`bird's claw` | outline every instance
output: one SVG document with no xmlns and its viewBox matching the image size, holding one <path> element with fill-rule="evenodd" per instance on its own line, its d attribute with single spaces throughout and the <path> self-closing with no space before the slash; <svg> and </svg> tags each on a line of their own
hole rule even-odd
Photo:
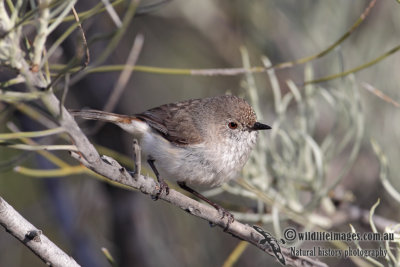
<svg viewBox="0 0 400 267">
<path fill-rule="evenodd" d="M 233 215 L 229 212 L 223 208 L 219 206 L 217 208 L 218 211 L 221 215 L 221 219 L 227 218 L 227 223 L 225 228 L 224 229 L 225 233 L 229 228 L 230 226 L 234 221 L 235 220 Z"/>
<path fill-rule="evenodd" d="M 152 196 L 152 199 L 156 201 L 157 200 L 158 200 L 160 195 L 161 195 L 164 190 L 166 195 L 170 194 L 169 193 L 169 187 L 167 183 L 163 180 L 161 180 L 158 185 L 159 188 L 157 193 L 155 193 L 157 194 Z"/>
</svg>

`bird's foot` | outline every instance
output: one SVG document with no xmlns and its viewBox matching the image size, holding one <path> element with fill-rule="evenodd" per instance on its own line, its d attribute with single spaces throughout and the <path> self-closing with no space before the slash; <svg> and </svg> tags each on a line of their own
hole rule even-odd
<svg viewBox="0 0 400 267">
<path fill-rule="evenodd" d="M 158 200 L 160 195 L 165 191 L 165 195 L 168 195 L 169 193 L 169 187 L 167 183 L 163 180 L 159 181 L 159 182 L 157 186 L 159 188 L 157 193 L 155 194 L 157 195 L 153 195 L 152 198 L 154 201 Z"/>
<path fill-rule="evenodd" d="M 229 212 L 220 206 L 218 205 L 214 206 L 221 215 L 221 219 L 227 218 L 227 223 L 225 229 L 224 227 L 224 232 L 226 232 L 229 228 L 230 226 L 234 221 L 235 220 L 233 215 Z"/>
</svg>

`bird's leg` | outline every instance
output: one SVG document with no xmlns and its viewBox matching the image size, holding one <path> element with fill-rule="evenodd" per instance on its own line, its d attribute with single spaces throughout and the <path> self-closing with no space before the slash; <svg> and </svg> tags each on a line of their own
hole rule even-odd
<svg viewBox="0 0 400 267">
<path fill-rule="evenodd" d="M 160 175 L 154 163 L 156 161 L 153 159 L 148 159 L 147 161 L 154 173 L 155 174 L 160 187 L 159 190 L 155 196 L 152 196 L 153 200 L 158 200 L 159 197 L 164 189 L 167 196 L 169 193 L 169 188 L 167 184 L 164 180 Z"/>
<path fill-rule="evenodd" d="M 133 159 L 135 166 L 135 168 L 133 174 L 134 179 L 137 180 L 138 178 L 141 174 L 141 149 L 140 147 L 137 139 L 134 139 L 133 142 L 133 148 L 134 152 L 133 155 Z"/>
<path fill-rule="evenodd" d="M 214 202 L 210 200 L 206 197 L 202 195 L 202 194 L 187 186 L 185 182 L 177 182 L 177 183 L 181 188 L 190 193 L 214 207 L 217 211 L 221 213 L 222 215 L 221 219 L 225 217 L 229 218 L 228 219 L 228 221 L 224 231 L 228 230 L 231 223 L 233 223 L 234 219 L 234 217 L 231 213 L 227 211 L 219 205 Z"/>
</svg>

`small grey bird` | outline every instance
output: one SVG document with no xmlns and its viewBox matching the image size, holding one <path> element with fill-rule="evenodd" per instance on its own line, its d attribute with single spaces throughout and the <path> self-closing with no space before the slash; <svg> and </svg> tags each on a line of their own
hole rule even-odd
<svg viewBox="0 0 400 267">
<path fill-rule="evenodd" d="M 142 150 L 147 156 L 147 161 L 155 173 L 160 184 L 160 191 L 157 197 L 165 190 L 168 195 L 169 189 L 163 178 L 177 181 L 180 187 L 192 193 L 213 206 L 225 215 L 229 215 L 233 222 L 233 216 L 218 205 L 186 185 L 205 185 L 211 187 L 220 185 L 236 177 L 247 161 L 256 141 L 258 130 L 271 129 L 270 126 L 257 122 L 254 110 L 244 99 L 229 95 L 189 100 L 160 106 L 132 116 L 111 113 L 93 110 L 71 111 L 72 115 L 81 117 L 85 119 L 100 120 L 113 123 L 132 134 L 139 139 Z"/>
</svg>

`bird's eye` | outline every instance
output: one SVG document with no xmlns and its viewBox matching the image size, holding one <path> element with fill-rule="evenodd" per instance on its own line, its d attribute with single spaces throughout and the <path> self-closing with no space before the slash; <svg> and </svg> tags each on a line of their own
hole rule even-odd
<svg viewBox="0 0 400 267">
<path fill-rule="evenodd" d="M 236 129 L 238 126 L 238 124 L 234 122 L 230 122 L 228 125 L 229 128 L 232 129 Z"/>
</svg>

